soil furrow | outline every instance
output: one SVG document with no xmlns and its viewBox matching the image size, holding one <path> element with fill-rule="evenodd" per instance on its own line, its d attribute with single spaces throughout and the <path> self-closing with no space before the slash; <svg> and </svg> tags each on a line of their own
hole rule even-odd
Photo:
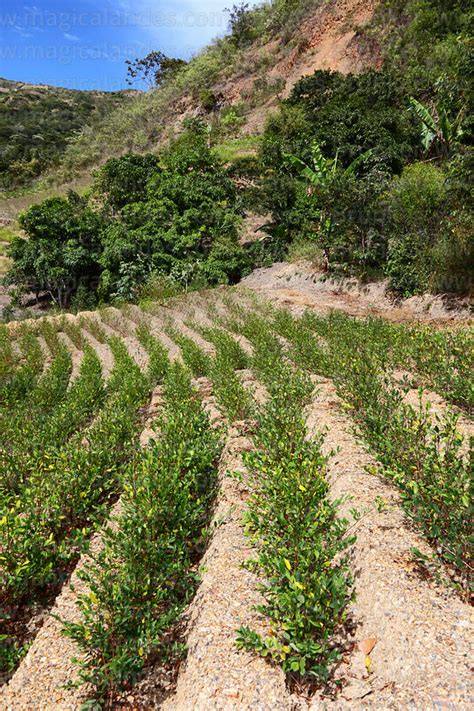
<svg viewBox="0 0 474 711">
<path fill-rule="evenodd" d="M 114 358 L 111 350 L 109 346 L 98 341 L 94 337 L 86 328 L 82 328 L 82 333 L 87 342 L 95 351 L 101 363 L 104 380 L 107 381 L 109 378 L 114 366 Z"/>
<path fill-rule="evenodd" d="M 253 553 L 244 534 L 242 519 L 249 491 L 246 481 L 246 472 L 242 462 L 242 453 L 252 447 L 245 423 L 239 422 L 230 427 L 226 444 L 219 464 L 220 486 L 214 518 L 214 534 L 202 561 L 202 581 L 186 616 L 189 631 L 187 660 L 179 675 L 175 694 L 166 700 L 162 707 L 166 711 L 246 710 L 286 710 L 290 708 L 283 672 L 277 667 L 267 664 L 262 658 L 238 650 L 235 643 L 237 629 L 244 624 L 263 631 L 265 620 L 253 607 L 263 601 L 257 589 L 258 580 L 254 574 L 241 566 Z M 229 476 L 229 472 L 239 472 L 239 479 Z"/>
<path fill-rule="evenodd" d="M 111 325 L 98 316 L 97 321 L 108 337 L 115 337 L 121 340 L 126 347 L 129 354 L 137 364 L 143 371 L 147 370 L 149 362 L 149 358 L 146 351 L 137 340 L 131 335 L 125 336 L 115 325 Z"/>
<path fill-rule="evenodd" d="M 69 382 L 69 388 L 72 383 L 78 376 L 82 360 L 84 355 L 82 350 L 77 349 L 67 334 L 63 332 L 58 332 L 58 337 L 60 340 L 66 347 L 68 351 L 71 355 L 72 363 L 72 368 L 70 377 Z"/>
<path fill-rule="evenodd" d="M 138 307 L 134 306 L 129 308 L 129 318 L 136 323 L 145 325 L 149 328 L 152 335 L 157 338 L 168 352 L 169 357 L 171 360 L 175 360 L 181 357 L 179 349 L 169 336 L 164 331 L 165 326 L 163 320 L 159 317 L 147 312 L 143 311 Z"/>
<path fill-rule="evenodd" d="M 361 516 L 350 530 L 358 536 L 352 550 L 352 564 L 355 575 L 356 599 L 350 611 L 357 626 L 354 636 L 354 650 L 338 673 L 344 678 L 344 685 L 340 697 L 334 702 L 325 701 L 328 708 L 420 709 L 425 708 L 473 708 L 469 698 L 471 679 L 469 666 L 471 609 L 453 593 L 422 577 L 411 555 L 412 547 L 429 554 L 429 545 L 412 527 L 403 513 L 398 492 L 388 481 L 367 471 L 366 467 L 375 465 L 375 461 L 354 436 L 350 419 L 341 412 L 333 383 L 326 379 L 317 379 L 319 391 L 307 413 L 309 430 L 327 429 L 323 448 L 326 452 L 337 451 L 330 457 L 329 474 L 333 498 L 350 497 L 343 505 L 341 513 L 348 516 L 351 509 L 356 508 Z M 317 695 L 309 704 L 299 702 L 300 708 L 321 709 L 321 698 Z M 368 655 L 359 650 L 367 644 L 369 649 L 374 641 L 375 645 Z"/>
</svg>

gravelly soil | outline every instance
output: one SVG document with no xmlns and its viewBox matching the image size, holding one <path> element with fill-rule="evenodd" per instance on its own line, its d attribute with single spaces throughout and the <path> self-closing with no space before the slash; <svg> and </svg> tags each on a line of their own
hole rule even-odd
<svg viewBox="0 0 474 711">
<path fill-rule="evenodd" d="M 470 660 L 472 652 L 472 609 L 453 593 L 420 576 L 410 553 L 412 546 L 429 553 L 429 545 L 410 525 L 403 513 L 397 491 L 388 481 L 366 471 L 367 465 L 374 465 L 374 460 L 352 434 L 350 419 L 341 412 L 333 384 L 327 379 L 318 379 L 318 394 L 308 412 L 308 424 L 311 430 L 327 428 L 324 446 L 326 452 L 337 451 L 330 459 L 329 475 L 333 497 L 351 495 L 340 512 L 347 515 L 353 506 L 363 515 L 352 531 L 358 536 L 352 551 L 352 566 L 356 574 L 355 587 L 357 596 L 351 610 L 353 619 L 357 625 L 354 637 L 355 648 L 339 671 L 344 681 L 343 691 L 335 701 L 324 700 L 327 708 L 420 709 L 437 708 L 472 709 Z M 372 639 L 376 643 L 370 654 L 370 675 L 367 670 L 365 657 L 358 645 Z M 298 701 L 299 708 L 320 709 L 322 699 L 317 695 L 311 702 Z"/>
</svg>

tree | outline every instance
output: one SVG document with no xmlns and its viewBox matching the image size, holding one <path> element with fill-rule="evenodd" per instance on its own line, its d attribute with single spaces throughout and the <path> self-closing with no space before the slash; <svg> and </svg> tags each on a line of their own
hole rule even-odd
<svg viewBox="0 0 474 711">
<path fill-rule="evenodd" d="M 9 247 L 9 255 L 13 261 L 13 265 L 5 277 L 6 284 L 16 284 L 25 293 L 32 291 L 37 295 L 41 292 L 47 292 L 60 307 L 66 307 L 80 285 L 90 287 L 98 281 L 100 271 L 98 260 L 100 249 L 100 231 L 102 227 L 101 217 L 88 206 L 86 200 L 71 191 L 67 198 L 60 197 L 50 198 L 38 205 L 34 205 L 19 217 L 19 223 L 28 236 L 28 239 L 16 238 Z"/>
<path fill-rule="evenodd" d="M 69 306 L 73 298 L 130 299 L 151 275 L 168 276 L 185 286 L 191 281 L 202 284 L 236 281 L 248 266 L 247 256 L 238 241 L 239 217 L 237 213 L 235 186 L 223 166 L 208 147 L 206 124 L 195 120 L 186 124 L 186 130 L 159 156 L 130 154 L 108 161 L 96 174 L 91 203 L 72 192 L 65 198 L 51 198 L 31 207 L 19 220 L 29 239 L 16 239 L 11 246 L 12 267 L 7 276 L 8 283 L 17 285 L 22 291 L 47 292 L 60 307 Z"/>
<path fill-rule="evenodd" d="M 137 58 L 133 61 L 129 60 L 125 60 L 127 67 L 127 76 L 126 81 L 131 86 L 137 81 L 143 81 L 151 88 L 160 86 L 173 77 L 188 63 L 182 59 L 169 57 L 160 51 L 152 51 L 143 58 Z"/>
<path fill-rule="evenodd" d="M 160 169 L 153 174 L 139 200 L 131 200 L 121 208 L 117 218 L 103 233 L 103 251 L 100 261 L 103 268 L 100 293 L 103 298 L 119 295 L 123 298 L 130 298 L 138 286 L 151 272 L 170 275 L 185 286 L 192 279 L 210 283 L 236 280 L 247 264 L 245 254 L 237 239 L 236 193 L 234 185 L 219 162 L 208 147 L 205 123 L 194 120 L 187 123 L 187 128 L 161 156 Z"/>
<path fill-rule="evenodd" d="M 143 199 L 148 181 L 152 175 L 159 171 L 159 162 L 157 157 L 152 154 L 127 154 L 121 157 L 108 160 L 95 174 L 94 189 L 95 194 L 105 197 L 108 205 L 114 210 L 119 210 L 126 204 Z"/>
<path fill-rule="evenodd" d="M 240 4 L 235 4 L 230 8 L 225 8 L 223 11 L 229 13 L 229 29 L 232 39 L 238 47 L 244 47 L 251 43 L 254 38 L 254 27 L 252 15 L 249 9 L 249 4 L 241 1 Z"/>
</svg>

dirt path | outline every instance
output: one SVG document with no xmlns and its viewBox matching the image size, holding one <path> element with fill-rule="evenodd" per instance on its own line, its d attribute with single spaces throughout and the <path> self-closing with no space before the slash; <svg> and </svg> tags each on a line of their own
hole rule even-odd
<svg viewBox="0 0 474 711">
<path fill-rule="evenodd" d="M 74 344 L 66 333 L 62 332 L 58 332 L 58 337 L 63 344 L 64 344 L 71 355 L 72 365 L 72 369 L 68 387 L 70 387 L 79 374 L 80 368 L 84 354 L 83 351 L 78 349 Z"/>
<path fill-rule="evenodd" d="M 166 349 L 171 360 L 175 360 L 180 357 L 180 350 L 176 345 L 164 332 L 164 323 L 161 318 L 148 312 L 143 311 L 137 306 L 130 306 L 127 311 L 127 318 L 137 324 L 144 324 L 149 328 L 152 335 L 160 341 L 164 348 Z"/>
<path fill-rule="evenodd" d="M 145 350 L 133 335 L 133 329 L 131 329 L 128 336 L 124 335 L 115 325 L 111 325 L 106 321 L 99 317 L 98 322 L 108 337 L 109 336 L 116 337 L 122 341 L 126 347 L 129 354 L 135 361 L 142 371 L 146 371 L 149 363 L 149 358 L 147 353 Z"/>
<path fill-rule="evenodd" d="M 176 310 L 171 311 L 171 321 L 173 328 L 177 329 L 181 334 L 192 340 L 203 350 L 208 354 L 212 356 L 215 355 L 215 347 L 201 336 L 198 332 L 186 325 L 185 321 L 189 320 L 191 316 L 183 314 Z"/>
<path fill-rule="evenodd" d="M 83 335 L 87 342 L 95 351 L 101 363 L 103 376 L 106 382 L 109 378 L 114 366 L 114 358 L 111 350 L 109 346 L 98 341 L 94 338 L 90 332 L 83 328 L 82 331 Z"/>
<path fill-rule="evenodd" d="M 334 702 L 325 701 L 327 709 L 393 709 L 472 708 L 470 659 L 472 651 L 471 638 L 472 609 L 453 594 L 420 577 L 410 553 L 412 546 L 429 553 L 429 545 L 410 525 L 403 513 L 397 491 L 390 483 L 364 469 L 375 461 L 353 437 L 350 419 L 342 414 L 333 384 L 327 379 L 318 379 L 319 392 L 308 412 L 308 427 L 313 430 L 327 429 L 324 445 L 325 451 L 338 450 L 330 460 L 329 474 L 333 496 L 351 495 L 351 500 L 344 504 L 342 511 L 346 516 L 353 507 L 363 514 L 353 530 L 358 537 L 352 551 L 352 567 L 356 575 L 355 585 L 357 597 L 351 611 L 357 626 L 354 639 L 356 647 L 339 671 L 345 682 L 340 697 Z M 370 653 L 370 675 L 366 665 L 366 657 L 357 646 L 365 640 L 374 640 L 375 645 Z M 317 696 L 310 702 L 298 701 L 298 708 L 321 709 L 322 699 Z"/>
<path fill-rule="evenodd" d="M 238 650 L 235 644 L 236 632 L 240 625 L 248 625 L 261 630 L 266 622 L 252 607 L 262 601 L 257 589 L 257 577 L 252 573 L 242 568 L 241 564 L 253 554 L 244 535 L 242 520 L 248 494 L 245 469 L 240 456 L 252 446 L 244 422 L 231 426 L 219 466 L 220 487 L 214 519 L 215 530 L 209 547 L 201 563 L 203 571 L 202 582 L 186 616 L 189 631 L 187 660 L 178 678 L 176 693 L 167 699 L 161 708 L 165 711 L 204 711 L 285 710 L 289 709 L 289 699 L 283 673 L 279 668 L 269 665 L 261 658 Z M 228 476 L 228 472 L 238 472 L 243 476 L 241 481 Z"/>
</svg>

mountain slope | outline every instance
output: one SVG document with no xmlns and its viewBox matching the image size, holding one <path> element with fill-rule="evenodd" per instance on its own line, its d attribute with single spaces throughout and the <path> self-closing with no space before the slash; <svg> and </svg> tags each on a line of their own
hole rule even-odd
<svg viewBox="0 0 474 711">
<path fill-rule="evenodd" d="M 251 13 L 255 26 L 254 35 L 239 47 L 230 35 L 216 41 L 193 59 L 174 79 L 158 89 L 135 97 L 133 101 L 113 112 L 94 134 L 87 128 L 67 147 L 60 166 L 53 177 L 60 182 L 70 180 L 109 157 L 131 151 L 151 150 L 180 130 L 185 119 L 208 114 L 214 120 L 216 111 L 221 114 L 233 110 L 237 116 L 236 131 L 247 135 L 261 132 L 268 111 L 277 106 L 280 99 L 288 95 L 296 81 L 320 68 L 355 72 L 380 63 L 377 45 L 368 46 L 361 30 L 370 20 L 378 3 L 374 0 L 332 0 L 325 4 L 317 0 L 304 3 L 297 3 L 294 9 L 279 17 L 280 3 L 258 9 Z M 208 109 L 206 100 L 215 98 L 215 108 Z"/>
<path fill-rule="evenodd" d="M 8 190 L 28 184 L 57 162 L 59 157 L 73 136 L 86 126 L 92 128 L 110 112 L 129 101 L 131 92 L 118 92 L 78 91 L 44 85 L 36 85 L 0 79 L 0 189 Z"/>
</svg>

